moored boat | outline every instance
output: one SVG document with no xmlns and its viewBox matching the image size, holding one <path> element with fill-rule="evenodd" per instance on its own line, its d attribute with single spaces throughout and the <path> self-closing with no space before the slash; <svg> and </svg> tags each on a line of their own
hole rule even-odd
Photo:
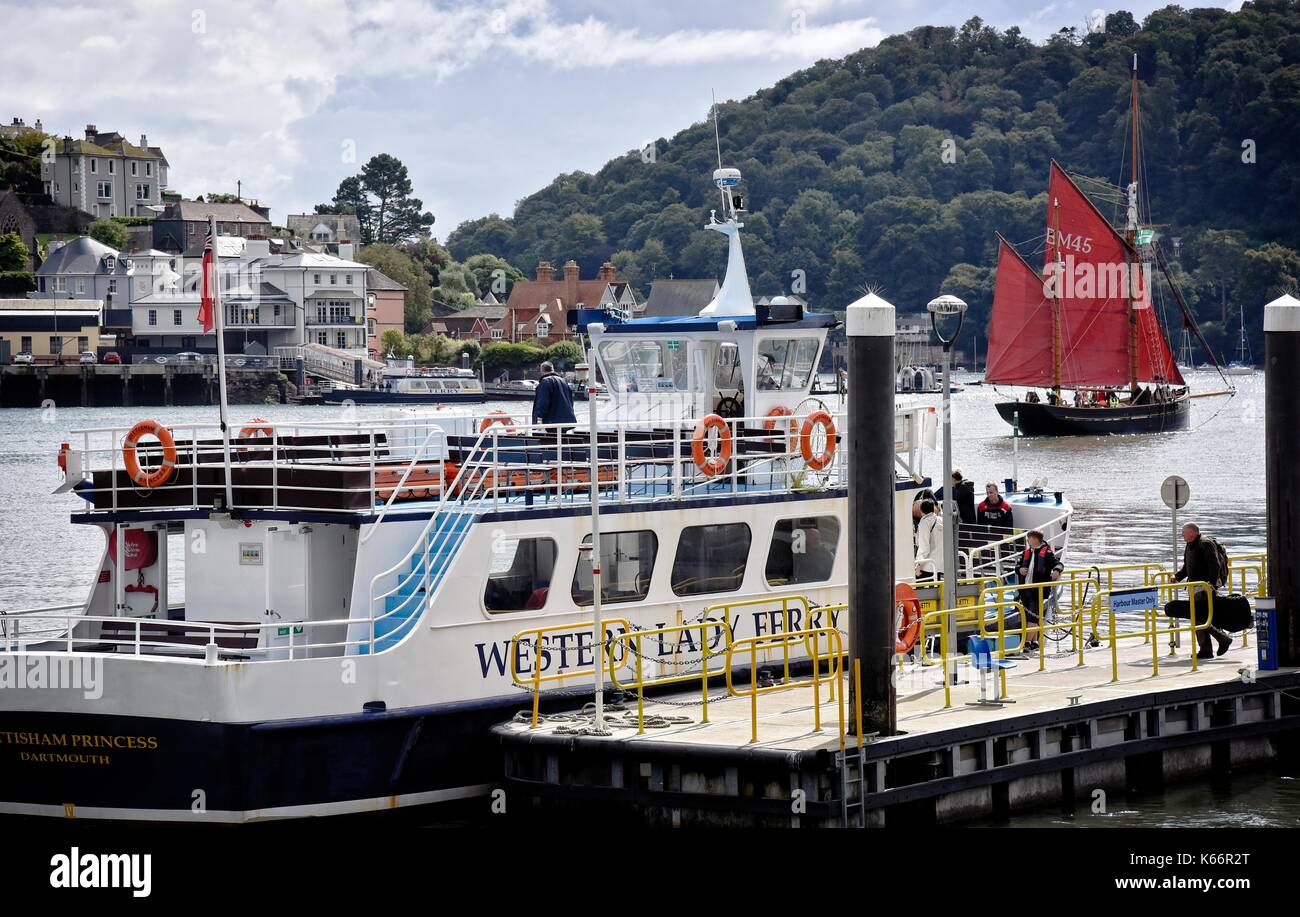
<svg viewBox="0 0 1300 917">
<path fill-rule="evenodd" d="M 11 612 L 0 619 L 0 677 L 21 671 L 25 690 L 0 691 L 0 812 L 56 817 L 231 822 L 351 813 L 450 803 L 487 794 L 500 774 L 500 755 L 487 730 L 525 704 L 519 676 L 544 672 L 543 703 L 557 703 L 592 685 L 588 672 L 602 641 L 593 635 L 595 588 L 590 553 L 593 510 L 602 516 L 598 553 L 604 641 L 628 631 L 698 620 L 703 642 L 817 625 L 843 628 L 848 574 L 844 399 L 812 395 L 813 375 L 836 317 L 782 304 L 755 310 L 744 267 L 735 201 L 708 227 L 729 237 L 728 273 L 714 301 L 696 317 L 628 320 L 594 311 L 579 318 L 597 370 L 609 388 L 594 425 L 535 425 L 503 411 L 402 411 L 385 418 L 332 423 L 251 423 L 227 446 L 216 426 L 160 424 L 76 431 L 60 454 L 63 488 L 85 502 L 71 522 L 98 528 L 106 538 L 89 594 L 64 606 Z M 894 492 L 896 520 L 890 550 L 899 581 L 913 578 L 912 504 L 931 485 L 923 467 L 924 445 L 935 429 L 933 409 L 913 406 L 895 412 L 896 472 L 878 485 Z M 1067 545 L 1071 508 L 1061 495 L 1011 494 L 1018 526 L 1041 529 L 1060 555 Z M 1011 532 L 978 539 L 960 552 L 964 578 L 995 578 L 1024 536 Z M 704 649 L 695 642 L 651 640 L 644 661 L 660 672 L 699 663 Z M 545 643 L 520 642 L 514 635 L 540 626 Z M 168 568 L 180 568 L 184 588 L 176 593 Z M 730 169 L 714 177 L 727 195 Z"/>
<path fill-rule="evenodd" d="M 984 382 L 1032 389 L 1024 397 L 997 404 L 999 415 L 1024 435 L 1088 435 L 1152 433 L 1184 430 L 1190 425 L 1192 395 L 1171 352 L 1155 302 L 1151 260 L 1157 262 L 1180 308 L 1184 328 L 1205 342 L 1170 275 L 1152 229 L 1142 227 L 1139 218 L 1137 115 L 1138 84 L 1135 59 L 1132 80 L 1132 179 L 1127 188 L 1127 223 L 1123 233 L 1113 228 L 1073 178 L 1053 160 L 1050 170 L 1043 270 L 1037 272 L 1005 237 L 998 235 L 999 251 Z"/>
</svg>

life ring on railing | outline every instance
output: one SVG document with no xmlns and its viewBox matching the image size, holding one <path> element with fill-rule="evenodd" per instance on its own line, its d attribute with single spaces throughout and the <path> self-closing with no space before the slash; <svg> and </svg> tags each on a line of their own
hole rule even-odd
<svg viewBox="0 0 1300 917">
<path fill-rule="evenodd" d="M 836 429 L 831 415 L 823 410 L 818 410 L 809 415 L 803 424 L 800 433 L 800 451 L 807 466 L 814 471 L 821 471 L 829 467 L 833 460 L 837 443 Z M 812 437 L 818 426 L 824 429 L 826 439 L 823 451 L 819 453 L 813 453 Z"/>
<path fill-rule="evenodd" d="M 123 450 L 125 467 L 128 474 L 135 483 L 146 488 L 156 488 L 166 483 L 172 475 L 177 459 L 177 452 L 174 440 L 169 430 L 154 420 L 142 420 L 130 429 L 124 441 Z M 152 472 L 146 473 L 139 463 L 137 452 L 141 438 L 147 435 L 153 435 L 163 447 L 163 459 L 158 468 Z"/>
<path fill-rule="evenodd" d="M 274 429 L 265 418 L 256 417 L 249 420 L 247 424 L 240 431 L 240 438 L 249 438 L 262 436 L 269 437 L 274 436 Z"/>
<path fill-rule="evenodd" d="M 763 424 L 764 430 L 775 430 L 779 423 L 778 418 L 789 417 L 790 436 L 788 449 L 791 453 L 799 449 L 800 431 L 798 422 L 791 408 L 783 406 L 776 406 L 769 411 L 767 417 Z"/>
<path fill-rule="evenodd" d="M 58 451 L 57 462 L 58 466 L 65 476 L 67 475 L 67 459 L 70 448 L 70 444 L 66 442 L 62 442 Z"/>
<path fill-rule="evenodd" d="M 895 591 L 896 617 L 898 628 L 895 648 L 897 653 L 906 653 L 915 646 L 921 630 L 921 604 L 914 588 L 906 583 L 897 583 Z"/>
<path fill-rule="evenodd" d="M 491 412 L 482 419 L 479 426 L 479 433 L 481 434 L 487 431 L 489 427 L 495 424 L 501 424 L 507 427 L 506 433 L 513 433 L 517 432 L 513 425 L 513 418 L 505 411 L 496 410 Z"/>
<path fill-rule="evenodd" d="M 716 414 L 710 414 L 701 419 L 694 430 L 692 438 L 692 454 L 695 464 L 706 477 L 714 477 L 724 471 L 732 455 L 732 434 L 725 420 Z M 718 453 L 711 457 L 705 453 L 709 429 L 717 429 L 719 438 Z"/>
</svg>

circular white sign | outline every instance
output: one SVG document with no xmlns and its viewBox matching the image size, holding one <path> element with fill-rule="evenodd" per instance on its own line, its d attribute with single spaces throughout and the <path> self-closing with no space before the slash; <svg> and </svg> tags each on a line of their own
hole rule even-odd
<svg viewBox="0 0 1300 917">
<path fill-rule="evenodd" d="M 1183 509 L 1190 500 L 1190 487 L 1185 479 L 1177 475 L 1171 475 L 1163 483 L 1161 487 L 1161 496 L 1166 505 L 1172 509 Z"/>
</svg>

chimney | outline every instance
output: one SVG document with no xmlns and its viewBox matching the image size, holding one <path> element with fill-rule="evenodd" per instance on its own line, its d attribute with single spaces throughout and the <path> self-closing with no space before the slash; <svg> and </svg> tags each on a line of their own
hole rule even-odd
<svg viewBox="0 0 1300 917">
<path fill-rule="evenodd" d="M 21 119 L 15 116 L 12 121 L 12 126 L 22 126 L 23 123 Z"/>
<path fill-rule="evenodd" d="M 147 135 L 142 133 L 140 137 L 139 147 L 147 149 L 148 148 Z"/>
<path fill-rule="evenodd" d="M 598 279 L 605 282 L 610 283 L 615 282 L 617 278 L 617 271 L 613 264 L 607 261 L 600 268 L 598 274 Z"/>
<path fill-rule="evenodd" d="M 564 304 L 566 308 L 576 308 L 579 294 L 579 267 L 575 261 L 571 260 L 564 264 Z"/>
<path fill-rule="evenodd" d="M 43 127 L 42 120 L 38 118 L 34 123 L 34 129 L 38 132 L 43 132 Z"/>
<path fill-rule="evenodd" d="M 552 264 L 548 261 L 542 261 L 538 263 L 536 273 L 536 282 L 551 282 L 554 278 L 554 273 Z"/>
<path fill-rule="evenodd" d="M 87 124 L 85 130 L 85 140 L 89 141 L 93 141 L 97 133 L 96 125 L 92 124 Z"/>
</svg>

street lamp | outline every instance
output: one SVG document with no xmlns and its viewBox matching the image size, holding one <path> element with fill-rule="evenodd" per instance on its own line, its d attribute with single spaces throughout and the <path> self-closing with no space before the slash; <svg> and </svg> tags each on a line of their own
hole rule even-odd
<svg viewBox="0 0 1300 917">
<path fill-rule="evenodd" d="M 957 604 L 957 552 L 956 523 L 953 497 L 951 423 L 951 386 L 950 382 L 951 346 L 959 334 L 967 307 L 966 303 L 957 297 L 944 293 L 927 304 L 933 331 L 943 347 L 942 382 L 943 468 L 944 494 L 942 511 L 943 527 L 943 592 L 946 608 L 955 608 Z M 949 647 L 956 647 L 956 623 L 954 615 L 944 615 Z M 956 682 L 956 665 L 945 660 L 945 673 L 950 684 Z"/>
</svg>

